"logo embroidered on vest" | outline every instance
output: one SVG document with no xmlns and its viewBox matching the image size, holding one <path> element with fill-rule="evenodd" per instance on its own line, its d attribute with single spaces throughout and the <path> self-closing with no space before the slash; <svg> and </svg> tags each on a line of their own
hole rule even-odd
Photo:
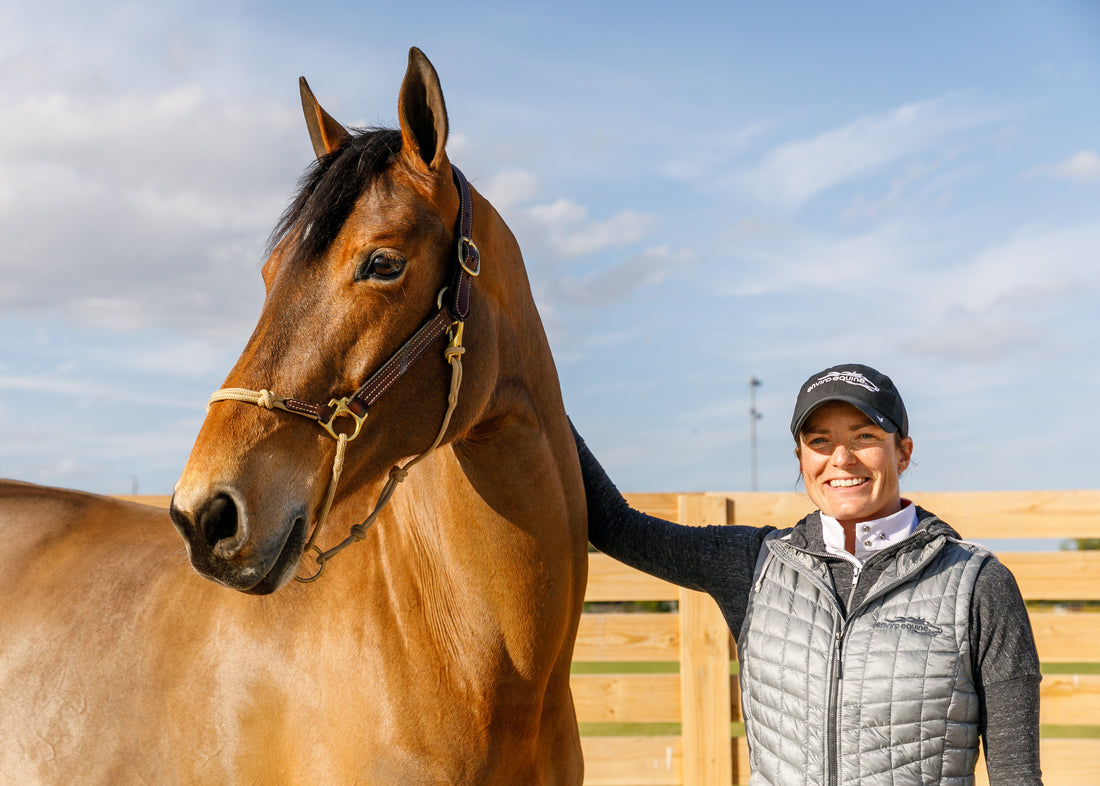
<svg viewBox="0 0 1100 786">
<path fill-rule="evenodd" d="M 942 627 L 933 624 L 925 620 L 912 617 L 900 617 L 876 622 L 874 626 L 875 629 L 883 629 L 892 628 L 902 630 L 908 630 L 915 633 L 926 635 L 935 636 L 941 634 L 943 631 Z"/>
</svg>

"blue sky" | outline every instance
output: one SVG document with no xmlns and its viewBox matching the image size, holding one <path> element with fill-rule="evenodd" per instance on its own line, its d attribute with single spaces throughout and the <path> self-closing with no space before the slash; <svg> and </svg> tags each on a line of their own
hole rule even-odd
<svg viewBox="0 0 1100 786">
<path fill-rule="evenodd" d="M 620 487 L 627 490 L 744 490 L 750 486 L 749 378 L 758 377 L 758 488 L 798 489 L 788 425 L 796 388 L 809 374 L 839 362 L 865 362 L 891 375 L 905 396 L 917 450 L 903 491 L 1096 488 L 1094 405 L 1100 391 L 1100 8 L 1086 2 L 858 3 L 329 3 L 312 10 L 283 2 L 62 2 L 0 2 L 0 476 L 112 493 L 169 493 L 201 423 L 204 405 L 244 345 L 262 305 L 261 248 L 311 155 L 295 83 L 304 74 L 328 110 L 347 125 L 396 124 L 396 94 L 411 44 L 423 48 L 440 73 L 451 120 L 450 156 L 496 205 L 520 240 L 572 417 Z"/>
</svg>

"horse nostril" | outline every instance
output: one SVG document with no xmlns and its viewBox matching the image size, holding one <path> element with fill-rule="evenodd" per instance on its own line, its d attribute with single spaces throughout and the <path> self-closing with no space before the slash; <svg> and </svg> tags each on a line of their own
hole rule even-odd
<svg viewBox="0 0 1100 786">
<path fill-rule="evenodd" d="M 208 503 L 199 515 L 198 528 L 207 544 L 219 551 L 234 552 L 239 549 L 239 545 L 226 541 L 234 541 L 239 535 L 239 520 L 237 507 L 233 500 L 226 494 L 218 494 Z"/>
</svg>

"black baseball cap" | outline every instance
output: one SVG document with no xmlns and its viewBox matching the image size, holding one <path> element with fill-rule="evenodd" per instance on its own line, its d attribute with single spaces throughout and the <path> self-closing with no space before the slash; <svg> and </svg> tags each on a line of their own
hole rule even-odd
<svg viewBox="0 0 1100 786">
<path fill-rule="evenodd" d="M 798 394 L 791 423 L 791 431 L 796 440 L 805 421 L 816 408 L 829 401 L 842 401 L 855 406 L 888 433 L 897 433 L 904 439 L 908 434 L 908 420 L 906 410 L 900 395 L 889 377 L 868 366 L 857 364 L 844 364 L 829 368 L 811 376 L 801 387 Z"/>
</svg>

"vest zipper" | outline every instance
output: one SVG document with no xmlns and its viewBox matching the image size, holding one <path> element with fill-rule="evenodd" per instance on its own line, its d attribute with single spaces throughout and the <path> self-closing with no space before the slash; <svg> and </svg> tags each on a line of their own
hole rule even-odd
<svg viewBox="0 0 1100 786">
<path fill-rule="evenodd" d="M 829 725 L 826 736 L 827 783 L 831 786 L 836 786 L 839 781 L 839 763 L 840 757 L 839 742 L 840 708 L 839 694 L 844 677 L 843 672 L 843 655 L 844 639 L 849 617 L 841 617 L 834 639 L 832 676 L 829 688 L 829 700 L 827 717 Z M 845 605 L 849 610 L 861 572 L 861 565 L 853 565 L 853 575 Z"/>
<path fill-rule="evenodd" d="M 831 673 L 828 694 L 828 703 L 826 716 L 828 724 L 825 737 L 826 777 L 828 786 L 837 786 L 839 779 L 839 761 L 840 755 L 839 744 L 840 706 L 839 696 L 843 675 L 843 660 L 842 655 L 846 625 L 846 620 L 841 619 L 834 636 Z"/>
</svg>

